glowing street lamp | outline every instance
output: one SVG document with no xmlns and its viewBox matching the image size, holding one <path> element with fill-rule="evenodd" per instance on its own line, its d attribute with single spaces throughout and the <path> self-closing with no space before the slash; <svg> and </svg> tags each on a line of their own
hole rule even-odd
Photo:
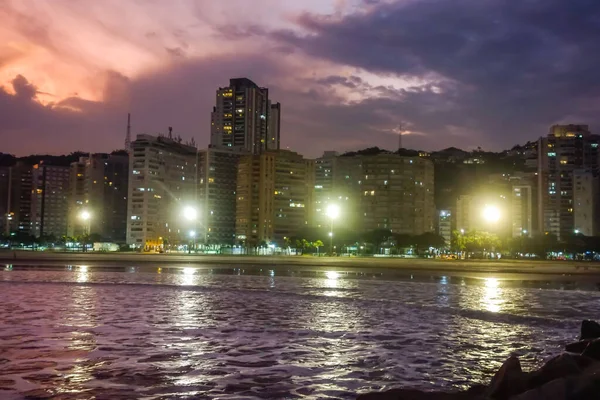
<svg viewBox="0 0 600 400">
<path fill-rule="evenodd" d="M 80 213 L 80 217 L 83 221 L 87 221 L 90 220 L 91 216 L 90 212 L 86 210 L 85 210 Z"/>
<path fill-rule="evenodd" d="M 329 233 L 330 241 L 330 252 L 333 256 L 333 226 L 334 220 L 338 217 L 340 213 L 340 207 L 334 204 L 329 204 L 326 210 L 326 215 L 330 218 L 331 222 L 331 228 Z"/>
<path fill-rule="evenodd" d="M 483 210 L 482 212 L 482 216 L 484 220 L 490 223 L 496 223 L 500 220 L 501 214 L 501 213 L 498 207 L 491 205 L 486 205 Z"/>
<path fill-rule="evenodd" d="M 182 212 L 183 217 L 187 220 L 190 221 L 195 221 L 197 218 L 197 210 L 193 207 L 189 206 L 185 206 Z"/>
</svg>

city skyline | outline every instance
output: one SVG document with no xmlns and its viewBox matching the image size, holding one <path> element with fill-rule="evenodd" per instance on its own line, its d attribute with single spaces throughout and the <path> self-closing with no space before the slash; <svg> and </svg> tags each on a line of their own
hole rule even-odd
<svg viewBox="0 0 600 400">
<path fill-rule="evenodd" d="M 586 123 L 594 133 L 600 121 L 594 106 L 600 85 L 595 74 L 600 61 L 591 49 L 598 35 L 593 22 L 600 12 L 600 5 L 583 1 L 512 4 L 496 1 L 481 4 L 470 1 L 407 2 L 339 1 L 293 4 L 264 1 L 263 8 L 238 1 L 223 3 L 182 1 L 168 7 L 157 3 L 104 2 L 102 7 L 91 4 L 8 2 L 0 13 L 7 23 L 0 27 L 0 34 L 8 40 L 0 46 L 0 134 L 5 152 L 21 156 L 32 153 L 62 154 L 77 150 L 99 152 L 122 147 L 128 112 L 132 113 L 132 134 L 165 132 L 169 125 L 186 140 L 195 139 L 201 149 L 210 141 L 210 117 L 215 91 L 233 77 L 246 77 L 269 89 L 271 96 L 282 104 L 280 145 L 310 157 L 319 157 L 324 150 L 348 151 L 366 147 L 397 148 L 399 127 L 406 131 L 403 147 L 436 150 L 453 146 L 469 149 L 480 147 L 496 151 L 546 135 L 549 126 L 556 123 Z"/>
</svg>

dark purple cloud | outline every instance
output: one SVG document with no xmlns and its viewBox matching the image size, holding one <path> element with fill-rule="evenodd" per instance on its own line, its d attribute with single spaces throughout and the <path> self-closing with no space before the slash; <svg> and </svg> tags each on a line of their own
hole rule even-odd
<svg viewBox="0 0 600 400">
<path fill-rule="evenodd" d="M 208 143 L 211 112 L 217 87 L 226 85 L 231 77 L 246 76 L 269 88 L 273 99 L 282 103 L 282 139 L 284 146 L 314 157 L 327 149 L 348 150 L 366 146 L 395 147 L 398 140 L 393 131 L 401 124 L 413 133 L 403 141 L 406 146 L 429 149 L 452 146 L 500 149 L 545 135 L 549 125 L 559 122 L 587 123 L 600 130 L 600 54 L 596 51 L 600 38 L 600 4 L 596 1 L 526 0 L 515 2 L 500 0 L 417 0 L 392 2 L 364 1 L 365 9 L 349 15 L 333 17 L 304 13 L 287 30 L 276 30 L 258 22 L 218 25 L 209 39 L 235 50 L 198 58 L 190 47 L 196 38 L 187 27 L 178 28 L 169 44 L 164 32 L 139 33 L 146 41 L 161 44 L 160 51 L 167 60 L 163 66 L 127 77 L 116 71 L 99 71 L 95 73 L 103 94 L 101 101 L 90 101 L 74 96 L 42 106 L 37 82 L 25 73 L 12 77 L 10 90 L 0 88 L 0 135 L 4 150 L 23 155 L 34 152 L 105 151 L 123 146 L 127 113 L 132 112 L 133 133 L 163 133 L 170 125 L 186 140 L 194 137 L 202 147 Z M 25 34 L 57 53 L 57 42 L 38 21 Z M 245 48 L 249 39 L 260 44 L 253 53 Z"/>
</svg>

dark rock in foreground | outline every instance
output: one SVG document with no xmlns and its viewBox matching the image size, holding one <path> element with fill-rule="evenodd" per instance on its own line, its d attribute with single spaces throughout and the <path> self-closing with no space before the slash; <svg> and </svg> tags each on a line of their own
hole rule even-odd
<svg viewBox="0 0 600 400">
<path fill-rule="evenodd" d="M 600 338 L 600 326 L 597 322 L 588 320 L 584 320 L 582 323 L 581 330 L 580 340 L 589 339 L 595 339 Z"/>
<path fill-rule="evenodd" d="M 581 341 L 566 345 L 567 353 L 561 354 L 547 361 L 542 367 L 535 371 L 527 372 L 522 371 L 518 358 L 514 357 L 507 359 L 491 380 L 489 385 L 476 385 L 467 391 L 459 392 L 427 392 L 409 389 L 395 389 L 379 393 L 365 394 L 358 396 L 358 400 L 600 400 L 600 325 L 593 321 L 585 321 L 581 324 Z"/>
</svg>

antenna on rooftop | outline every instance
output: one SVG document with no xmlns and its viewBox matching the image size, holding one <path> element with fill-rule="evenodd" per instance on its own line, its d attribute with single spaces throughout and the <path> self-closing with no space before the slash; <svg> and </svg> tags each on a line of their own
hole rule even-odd
<svg viewBox="0 0 600 400">
<path fill-rule="evenodd" d="M 400 123 L 397 128 L 398 136 L 398 148 L 399 152 L 403 147 L 402 142 L 402 136 L 404 127 L 404 123 Z"/>
<path fill-rule="evenodd" d="M 130 113 L 128 113 L 127 126 L 125 142 L 125 150 L 128 151 L 130 150 L 131 144 L 131 132 L 130 117 Z"/>
</svg>

